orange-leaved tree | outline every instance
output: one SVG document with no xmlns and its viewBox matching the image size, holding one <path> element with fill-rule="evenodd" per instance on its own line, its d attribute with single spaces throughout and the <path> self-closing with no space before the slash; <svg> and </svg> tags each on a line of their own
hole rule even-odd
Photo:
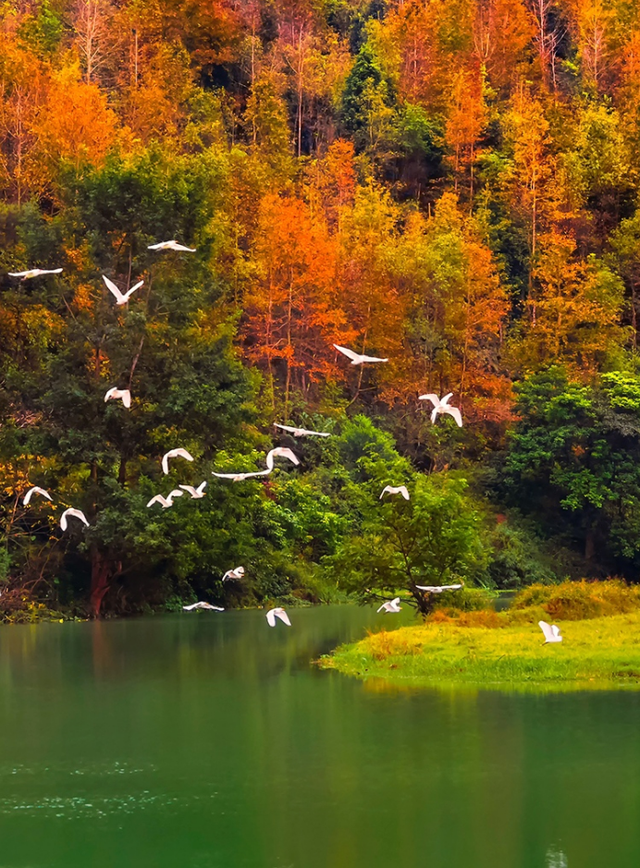
<svg viewBox="0 0 640 868">
<path fill-rule="evenodd" d="M 467 412 L 483 418 L 501 420 L 508 415 L 509 385 L 501 356 L 508 306 L 506 291 L 500 281 L 495 261 L 476 220 L 462 213 L 453 194 L 447 193 L 440 199 L 434 216 L 428 220 L 416 215 L 410 223 L 396 254 L 395 270 L 407 298 L 406 343 L 411 355 L 411 366 L 406 385 L 407 391 L 455 392 Z"/>
<path fill-rule="evenodd" d="M 321 215 L 311 216 L 309 206 L 300 198 L 268 193 L 260 204 L 260 215 L 253 245 L 254 276 L 245 298 L 246 319 L 243 330 L 247 356 L 266 371 L 272 404 L 276 408 L 278 396 L 282 394 L 285 416 L 289 410 L 293 389 L 297 388 L 308 396 L 313 385 L 336 374 L 334 344 L 350 340 L 351 334 L 336 291 L 336 250 Z"/>
</svg>

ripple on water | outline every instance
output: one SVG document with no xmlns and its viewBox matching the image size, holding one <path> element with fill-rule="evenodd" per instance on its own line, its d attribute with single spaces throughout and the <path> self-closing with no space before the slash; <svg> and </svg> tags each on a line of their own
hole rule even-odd
<svg viewBox="0 0 640 868">
<path fill-rule="evenodd" d="M 17 798 L 0 798 L 0 816 L 18 813 L 25 815 L 52 817 L 64 819 L 100 818 L 133 814 L 151 809 L 156 813 L 166 811 L 172 814 L 176 811 L 191 808 L 194 804 L 214 800 L 217 796 L 217 792 L 201 796 L 195 794 L 187 797 L 173 795 L 169 793 L 153 793 L 147 790 L 134 794 L 87 799 L 81 796 L 44 797 L 36 801 L 32 800 L 24 801 Z"/>
</svg>

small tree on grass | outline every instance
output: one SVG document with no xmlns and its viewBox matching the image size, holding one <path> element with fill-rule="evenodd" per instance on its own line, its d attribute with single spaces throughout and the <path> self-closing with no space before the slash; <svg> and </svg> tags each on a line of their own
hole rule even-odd
<svg viewBox="0 0 640 868">
<path fill-rule="evenodd" d="M 364 602 L 373 602 L 388 598 L 401 590 L 409 591 L 419 612 L 428 615 L 437 600 L 436 595 L 425 593 L 418 589 L 418 585 L 442 585 L 463 582 L 482 565 L 485 555 L 481 537 L 481 517 L 467 496 L 467 481 L 443 475 L 417 477 L 408 502 L 399 496 L 381 501 L 373 494 L 383 486 L 373 485 L 362 511 L 361 532 L 346 539 L 330 562 L 346 590 L 357 595 Z"/>
</svg>

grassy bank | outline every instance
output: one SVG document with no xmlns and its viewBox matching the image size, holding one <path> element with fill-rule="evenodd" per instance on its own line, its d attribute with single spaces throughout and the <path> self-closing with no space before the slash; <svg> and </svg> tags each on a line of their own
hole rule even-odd
<svg viewBox="0 0 640 868">
<path fill-rule="evenodd" d="M 524 690 L 539 689 L 554 690 L 612 688 L 640 688 L 640 612 L 574 621 L 558 622 L 564 637 L 563 644 L 543 645 L 543 636 L 537 624 L 510 624 L 506 621 L 498 628 L 463 626 L 452 621 L 432 621 L 423 625 L 373 633 L 357 643 L 343 646 L 319 662 L 321 666 L 362 678 L 383 679 L 391 683 L 417 687 L 461 683 L 480 685 L 487 688 Z"/>
</svg>

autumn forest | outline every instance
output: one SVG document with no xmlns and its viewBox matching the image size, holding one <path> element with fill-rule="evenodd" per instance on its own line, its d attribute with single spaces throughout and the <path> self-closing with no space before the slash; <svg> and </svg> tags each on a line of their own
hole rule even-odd
<svg viewBox="0 0 640 868">
<path fill-rule="evenodd" d="M 637 581 L 640 567 L 640 6 L 633 0 L 8 0 L 0 6 L 0 607 L 4 618 L 34 617 L 41 611 L 85 616 L 170 609 L 199 598 L 229 606 L 378 596 L 421 580 L 504 588 L 610 574 Z M 210 473 L 259 470 L 274 444 L 292 448 L 301 464 L 284 463 L 264 479 L 233 483 Z M 452 392 L 465 424 L 441 415 L 434 424 L 419 394 Z M 146 507 L 152 495 L 207 480 L 206 498 L 182 498 L 170 509 Z M 333 344 L 390 359 L 386 364 L 352 366 Z M 272 424 L 286 423 L 331 433 L 327 438 L 294 438 Z M 159 459 L 174 447 L 188 448 L 194 462 L 174 462 L 164 477 Z M 81 507 L 91 525 L 59 529 L 60 512 Z M 125 305 L 116 305 L 101 276 L 125 289 L 145 280 Z M 413 499 L 378 499 L 387 484 L 409 486 Z M 103 398 L 112 386 L 131 390 L 131 409 Z M 194 248 L 196 253 L 147 249 L 169 238 Z M 62 268 L 62 273 L 21 281 L 9 272 Z M 245 580 L 222 584 L 222 574 L 242 562 Z M 24 492 L 35 484 L 52 494 L 23 505 Z"/>
</svg>

